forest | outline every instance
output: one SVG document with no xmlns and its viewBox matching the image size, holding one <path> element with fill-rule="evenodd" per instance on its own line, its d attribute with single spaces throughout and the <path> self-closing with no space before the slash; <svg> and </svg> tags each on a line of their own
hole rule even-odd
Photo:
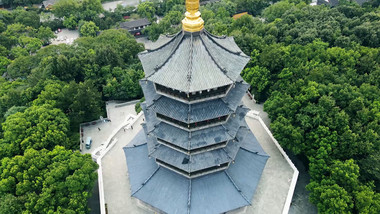
<svg viewBox="0 0 380 214">
<path fill-rule="evenodd" d="M 141 66 L 136 56 L 143 48 L 142 44 L 138 44 L 133 36 L 124 30 L 111 29 L 105 30 L 97 37 L 92 33 L 84 34 L 71 45 L 49 45 L 49 40 L 55 37 L 54 30 L 63 25 L 62 20 L 53 20 L 46 22 L 39 22 L 42 11 L 32 10 L 28 11 L 18 7 L 11 11 L 0 10 L 0 205 L 0 213 L 88 213 L 87 201 L 97 176 L 96 170 L 98 166 L 89 155 L 80 155 L 79 150 L 79 124 L 93 120 L 105 115 L 105 101 L 114 99 L 127 100 L 143 97 L 138 81 L 144 76 Z M 99 19 L 97 15 L 101 10 L 91 10 L 94 16 L 78 17 L 78 22 L 93 23 L 98 23 Z M 111 13 L 118 19 L 123 19 L 121 14 Z M 100 5 L 100 1 L 93 1 L 96 5 Z M 83 14 L 81 10 L 78 14 Z"/>
<path fill-rule="evenodd" d="M 378 0 L 372 0 L 360 6 L 356 3 L 343 0 L 335 8 L 327 5 L 309 6 L 310 1 L 294 0 L 271 1 L 265 0 L 224 0 L 200 6 L 206 30 L 214 34 L 233 36 L 237 44 L 252 59 L 240 75 L 251 85 L 250 90 L 258 102 L 262 103 L 272 122 L 270 127 L 275 137 L 284 148 L 298 156 L 307 165 L 311 180 L 307 187 L 310 192 L 310 201 L 317 206 L 319 213 L 380 213 L 380 9 Z M 160 34 L 172 34 L 179 31 L 185 9 L 183 0 L 145 1 L 136 8 L 119 6 L 112 12 L 102 10 L 101 0 L 60 0 L 52 12 L 56 18 L 51 18 L 50 12 L 40 9 L 17 7 L 40 2 L 26 1 L 8 1 L 13 10 L 0 10 L 0 213 L 88 213 L 87 200 L 96 178 L 97 166 L 88 155 L 81 155 L 78 150 L 79 134 L 79 124 L 106 116 L 104 102 L 110 100 L 129 100 L 142 98 L 142 93 L 137 81 L 145 75 L 136 54 L 145 49 L 126 31 L 116 28 L 125 16 L 148 18 L 153 23 L 143 31 L 150 40 L 156 40 Z M 81 37 L 71 45 L 49 45 L 51 39 L 55 38 L 54 30 L 63 27 L 79 30 Z M 234 21 L 232 15 L 245 11 L 250 13 Z M 39 21 L 42 16 L 48 21 Z"/>
</svg>

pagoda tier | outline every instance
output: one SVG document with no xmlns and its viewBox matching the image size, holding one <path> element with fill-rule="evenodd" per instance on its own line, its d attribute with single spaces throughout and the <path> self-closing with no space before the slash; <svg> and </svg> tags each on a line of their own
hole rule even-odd
<svg viewBox="0 0 380 214">
<path fill-rule="evenodd" d="M 242 128 L 239 132 L 243 132 L 244 138 L 240 139 L 240 147 L 233 163 L 228 166 L 225 170 L 212 173 L 205 176 L 200 176 L 193 178 L 189 178 L 175 171 L 158 164 L 154 158 L 148 158 L 147 138 L 144 132 L 140 131 L 137 135 L 124 150 L 127 159 L 129 179 L 131 188 L 131 196 L 143 201 L 159 209 L 165 213 L 176 214 L 190 213 L 191 214 L 208 213 L 212 214 L 223 213 L 227 211 L 250 205 L 267 160 L 268 156 L 263 150 L 250 130 L 246 128 Z"/>
<path fill-rule="evenodd" d="M 217 37 L 212 35 L 203 29 L 202 31 L 194 33 L 187 33 L 183 31 L 179 33 L 166 43 L 160 47 L 154 50 L 149 50 L 138 55 L 143 65 L 146 78 L 156 84 L 191 95 L 193 93 L 215 89 L 233 84 L 239 77 L 240 73 L 250 58 L 243 53 L 237 46 L 232 38 L 224 37 Z"/>
<path fill-rule="evenodd" d="M 248 109 L 240 106 L 234 114 L 236 116 L 231 116 L 227 121 L 221 125 L 218 125 L 194 131 L 186 131 L 185 129 L 179 128 L 165 121 L 161 121 L 155 117 L 154 113 L 146 111 L 144 104 L 142 109 L 144 110 L 147 123 L 143 124 L 146 134 L 152 136 L 156 137 L 158 141 L 165 142 L 170 146 L 172 146 L 180 151 L 187 153 L 194 149 L 201 149 L 205 147 L 209 147 L 235 138 L 237 132 L 244 120 L 244 117 Z M 155 121 L 151 123 L 150 121 Z"/>
</svg>

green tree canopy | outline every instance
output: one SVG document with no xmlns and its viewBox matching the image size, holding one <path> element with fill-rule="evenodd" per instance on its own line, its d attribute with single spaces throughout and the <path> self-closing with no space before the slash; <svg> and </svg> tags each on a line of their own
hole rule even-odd
<svg viewBox="0 0 380 214">
<path fill-rule="evenodd" d="M 90 21 L 89 22 L 85 22 L 81 25 L 79 29 L 80 33 L 81 36 L 88 37 L 95 37 L 97 32 L 99 31 L 99 29 L 94 22 Z"/>
<path fill-rule="evenodd" d="M 41 149 L 45 148 L 50 149 L 57 145 L 67 146 L 67 135 L 69 128 L 69 120 L 61 110 L 54 108 L 49 105 L 43 105 L 41 106 L 32 106 L 25 110 L 25 112 L 18 112 L 12 115 L 10 115 L 2 125 L 4 136 L 0 146 L 0 157 L 22 154 L 27 148 Z"/>
<path fill-rule="evenodd" d="M 39 150 L 30 149 L 26 150 L 23 156 L 18 156 L 2 159 L 0 166 L 0 199 L 0 213 L 51 213 L 55 212 L 66 213 L 88 213 L 87 200 L 90 196 L 88 192 L 92 187 L 97 176 L 96 172 L 97 164 L 92 161 L 90 155 L 82 155 L 78 152 L 73 152 L 62 147 L 58 146 L 51 151 L 45 149 Z"/>
</svg>

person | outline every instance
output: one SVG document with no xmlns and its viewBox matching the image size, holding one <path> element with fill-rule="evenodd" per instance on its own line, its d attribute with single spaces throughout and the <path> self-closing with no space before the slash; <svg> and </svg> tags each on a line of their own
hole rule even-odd
<svg viewBox="0 0 380 214">
<path fill-rule="evenodd" d="M 98 131 L 100 131 L 101 130 L 98 126 Z"/>
<path fill-rule="evenodd" d="M 131 128 L 133 131 L 133 126 L 131 124 Z"/>
</svg>

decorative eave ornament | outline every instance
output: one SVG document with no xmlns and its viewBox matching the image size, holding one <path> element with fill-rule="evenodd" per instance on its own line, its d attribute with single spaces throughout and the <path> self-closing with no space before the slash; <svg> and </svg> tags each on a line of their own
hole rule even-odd
<svg viewBox="0 0 380 214">
<path fill-rule="evenodd" d="M 186 0 L 186 10 L 185 17 L 182 21 L 182 27 L 184 31 L 191 32 L 197 32 L 201 31 L 204 27 L 204 21 L 201 17 L 201 13 L 199 11 L 199 0 Z"/>
</svg>

